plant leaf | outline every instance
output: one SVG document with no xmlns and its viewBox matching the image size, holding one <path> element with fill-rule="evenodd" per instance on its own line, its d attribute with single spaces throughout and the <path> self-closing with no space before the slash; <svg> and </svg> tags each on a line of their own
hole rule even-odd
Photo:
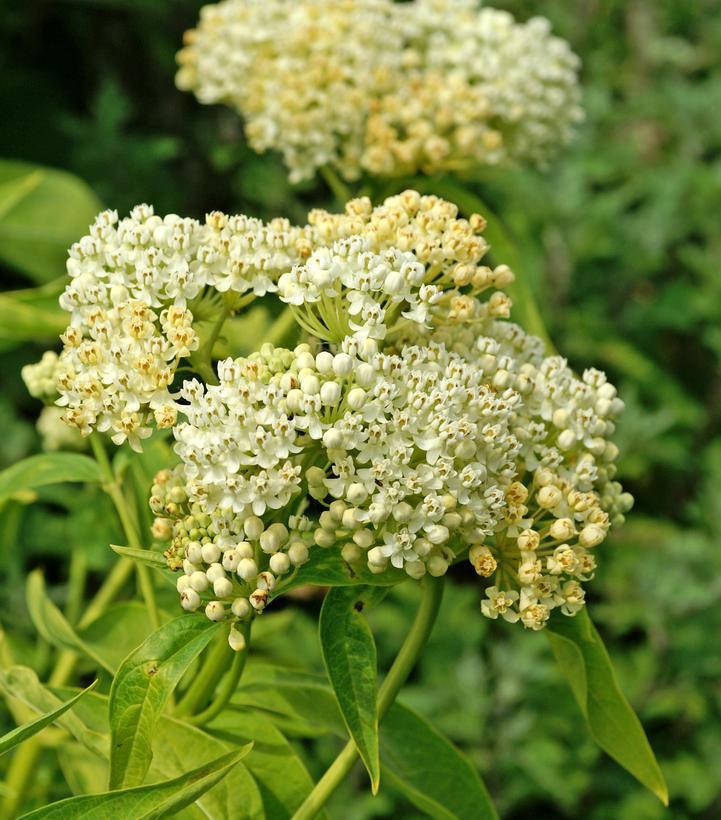
<svg viewBox="0 0 721 820">
<path fill-rule="evenodd" d="M 66 172 L 22 162 L 0 160 L 0 260 L 20 270 L 37 282 L 46 282 L 64 273 L 68 247 L 88 232 L 88 227 L 102 207 L 96 196 L 83 181 Z"/>
<path fill-rule="evenodd" d="M 65 702 L 40 683 L 34 670 L 21 666 L 14 666 L 8 669 L 0 671 L 0 687 L 5 693 L 38 711 L 45 712 L 58 709 Z M 55 718 L 58 725 L 70 732 L 74 738 L 98 756 L 107 758 L 108 754 L 107 736 L 89 728 L 73 710 Z M 76 707 L 81 707 L 96 696 L 92 693 L 78 703 Z"/>
<path fill-rule="evenodd" d="M 254 744 L 245 764 L 257 782 L 263 801 L 265 820 L 289 820 L 315 785 L 305 766 L 281 731 L 267 718 L 252 708 L 247 710 L 226 710 L 206 728 L 209 732 L 234 746 L 251 740 Z M 227 813 L 222 816 L 233 816 Z M 282 771 L 282 777 L 277 776 Z"/>
<path fill-rule="evenodd" d="M 229 753 L 173 779 L 150 785 L 109 792 L 99 795 L 85 795 L 66 799 L 23 815 L 24 819 L 36 818 L 46 820 L 110 820 L 114 818 L 132 818 L 136 820 L 157 820 L 170 816 L 191 804 L 216 784 L 250 751 L 252 743 L 240 749 Z"/>
<path fill-rule="evenodd" d="M 82 640 L 55 604 L 48 598 L 43 575 L 41 570 L 34 570 L 28 577 L 26 585 L 26 598 L 28 610 L 35 627 L 43 638 L 54 646 L 73 650 L 85 655 L 93 660 L 100 666 L 112 673 L 114 671 L 104 657 Z"/>
<path fill-rule="evenodd" d="M 58 707 L 29 722 L 17 727 L 0 738 L 0 755 L 4 754 L 27 739 L 38 733 L 74 706 L 77 701 L 96 686 L 97 680 L 88 687 Z"/>
<path fill-rule="evenodd" d="M 109 786 L 113 789 L 137 785 L 143 781 L 152 760 L 152 742 L 155 725 L 169 696 L 187 669 L 221 627 L 219 623 L 209 621 L 191 614 L 176 619 L 163 626 L 151 635 L 123 661 L 112 684 L 109 702 L 111 737 L 111 750 Z"/>
<path fill-rule="evenodd" d="M 39 295 L 37 301 L 27 296 L 27 292 L 5 292 L 0 295 L 0 342 L 17 342 L 30 341 L 37 342 L 41 340 L 56 341 L 58 336 L 67 328 L 68 316 L 57 306 L 47 306 L 45 298 Z"/>
<path fill-rule="evenodd" d="M 319 632 L 323 656 L 329 678 L 349 733 L 370 776 L 373 793 L 377 793 L 380 776 L 377 705 L 377 660 L 375 643 L 366 619 L 361 610 L 363 606 L 363 589 L 336 587 L 330 589 L 322 606 L 319 624 Z"/>
<path fill-rule="evenodd" d="M 476 820 L 497 820 L 497 814 L 485 786 L 477 772 L 467 759 L 442 735 L 420 716 L 401 704 L 395 702 L 381 722 L 381 748 L 384 775 L 416 806 L 431 817 L 458 820 L 469 818 Z"/>
<path fill-rule="evenodd" d="M 0 502 L 12 497 L 17 492 L 55 483 L 68 482 L 102 482 L 102 474 L 96 461 L 86 455 L 59 452 L 33 455 L 0 472 Z"/>
<path fill-rule="evenodd" d="M 129 558 L 134 561 L 154 568 L 168 570 L 168 565 L 166 560 L 162 553 L 148 549 L 132 548 L 110 544 L 111 549 L 120 556 Z"/>
<path fill-rule="evenodd" d="M 573 617 L 555 616 L 546 630 L 556 659 L 568 681 L 574 696 L 586 720 L 590 733 L 599 746 L 660 799 L 664 805 L 668 805 L 668 792 L 665 780 L 638 717 L 619 688 L 610 657 L 585 607 Z"/>
</svg>

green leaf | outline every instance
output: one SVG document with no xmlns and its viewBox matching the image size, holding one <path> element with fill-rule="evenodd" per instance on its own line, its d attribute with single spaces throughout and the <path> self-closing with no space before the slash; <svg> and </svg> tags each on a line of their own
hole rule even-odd
<svg viewBox="0 0 721 820">
<path fill-rule="evenodd" d="M 200 763 L 209 761 L 233 748 L 238 748 L 239 742 L 228 744 L 198 728 L 172 718 L 166 717 L 158 723 L 154 743 L 155 753 L 149 775 L 159 775 L 164 778 L 182 774 Z M 255 746 L 251 743 L 244 747 L 254 746 L 247 758 L 234 768 L 225 779 L 199 798 L 191 813 L 194 818 L 246 818 L 254 820 L 263 820 L 263 802 L 259 788 L 248 768 Z M 283 777 L 278 769 L 275 777 Z"/>
<path fill-rule="evenodd" d="M 93 660 L 100 666 L 112 673 L 113 669 L 103 656 L 98 653 L 79 636 L 56 605 L 48 598 L 43 575 L 41 570 L 34 570 L 28 577 L 26 585 L 26 601 L 31 620 L 42 637 L 54 646 L 73 650 L 85 655 Z"/>
<path fill-rule="evenodd" d="M 56 341 L 58 336 L 63 333 L 68 324 L 68 315 L 61 310 L 59 305 L 47 306 L 45 298 L 38 296 L 37 301 L 30 298 L 26 292 L 8 292 L 0 294 L 0 342 L 45 341 Z"/>
<path fill-rule="evenodd" d="M 152 628 L 149 623 L 146 605 L 136 601 L 125 601 L 111 606 L 88 627 L 80 633 L 80 637 L 85 645 L 91 649 L 97 656 L 103 659 L 104 666 L 115 672 L 130 652 L 136 648 L 145 640 Z M 161 621 L 167 621 L 171 618 L 161 611 Z"/>
<path fill-rule="evenodd" d="M 568 681 L 574 696 L 586 720 L 591 734 L 597 744 L 659 798 L 664 805 L 668 805 L 668 792 L 665 780 L 640 722 L 618 685 L 610 657 L 585 607 L 574 617 L 555 616 L 546 630 L 555 656 Z"/>
<path fill-rule="evenodd" d="M 168 566 L 167 561 L 161 553 L 147 549 L 140 549 L 121 546 L 110 544 L 111 549 L 120 556 L 129 558 L 134 561 L 154 568 L 168 570 Z"/>
<path fill-rule="evenodd" d="M 24 819 L 35 818 L 66 820 L 111 820 L 122 817 L 137 820 L 157 820 L 170 816 L 191 804 L 225 777 L 231 770 L 250 750 L 250 745 L 222 756 L 174 779 L 150 785 L 109 792 L 99 795 L 85 795 L 66 799 L 23 815 Z"/>
<path fill-rule="evenodd" d="M 39 712 L 47 712 L 58 709 L 65 701 L 54 694 L 41 684 L 34 670 L 21 666 L 14 666 L 8 669 L 0 671 L 0 688 L 5 694 L 22 702 Z M 58 725 L 70 732 L 76 740 L 100 757 L 108 757 L 108 747 L 107 736 L 91 729 L 75 714 L 78 709 L 96 697 L 93 693 L 81 700 L 73 711 L 65 713 L 56 718 Z"/>
<path fill-rule="evenodd" d="M 497 820 L 497 814 L 485 786 L 473 766 L 450 742 L 426 721 L 410 709 L 395 702 L 381 723 L 381 746 L 384 776 L 422 811 L 434 818 L 465 820 L 470 817 L 476 820 Z"/>
<path fill-rule="evenodd" d="M 50 484 L 65 482 L 102 482 L 102 474 L 96 461 L 86 455 L 59 452 L 33 455 L 0 472 L 0 503 L 20 491 L 31 489 Z"/>
<path fill-rule="evenodd" d="M 0 160 L 0 260 L 20 270 L 37 282 L 44 282 L 64 274 L 68 248 L 88 232 L 88 227 L 102 207 L 98 199 L 85 183 L 67 172 L 14 161 Z"/>
<path fill-rule="evenodd" d="M 169 696 L 192 662 L 206 646 L 222 625 L 191 614 L 176 619 L 163 626 L 151 635 L 123 661 L 112 684 L 109 703 L 111 738 L 110 788 L 114 789 L 141 784 L 153 758 L 152 743 L 156 722 Z"/>
<path fill-rule="evenodd" d="M 4 754 L 25 740 L 38 733 L 74 706 L 80 698 L 96 686 L 97 680 L 88 687 L 69 700 L 58 707 L 21 726 L 17 727 L 0 738 L 0 755 Z"/>
<path fill-rule="evenodd" d="M 254 746 L 245 763 L 258 784 L 264 805 L 264 817 L 268 820 L 286 820 L 292 816 L 313 788 L 314 784 L 305 766 L 288 741 L 270 719 L 252 708 L 245 710 L 226 710 L 207 727 L 208 731 L 233 745 L 252 741 Z"/>
<path fill-rule="evenodd" d="M 323 656 L 329 678 L 347 728 L 370 775 L 373 794 L 377 793 L 380 777 L 377 705 L 377 660 L 375 643 L 366 619 L 361 610 L 364 605 L 362 598 L 364 590 L 337 587 L 329 590 L 322 606 L 319 624 L 319 632 Z"/>
<path fill-rule="evenodd" d="M 364 585 L 369 586 L 394 586 L 410 578 L 405 571 L 390 567 L 377 575 L 370 572 L 366 566 L 351 566 L 345 562 L 340 554 L 340 550 L 315 548 L 310 551 L 309 560 L 304 564 L 286 580 L 276 585 L 269 598 L 273 599 L 293 588 L 306 585 L 315 585 L 328 587 Z"/>
</svg>

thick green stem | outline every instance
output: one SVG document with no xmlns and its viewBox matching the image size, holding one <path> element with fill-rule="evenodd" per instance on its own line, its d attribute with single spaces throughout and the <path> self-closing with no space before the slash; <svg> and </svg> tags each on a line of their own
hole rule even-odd
<svg viewBox="0 0 721 820">
<path fill-rule="evenodd" d="M 198 726 L 202 726 L 210 722 L 223 711 L 232 697 L 242 676 L 248 657 L 250 637 L 251 619 L 241 623 L 241 631 L 245 638 L 245 645 L 242 650 L 236 651 L 229 671 L 223 680 L 216 697 L 208 707 L 198 714 L 186 718 L 187 722 Z"/>
<path fill-rule="evenodd" d="M 413 624 L 389 672 L 379 690 L 378 697 L 378 718 L 380 722 L 392 705 L 416 663 L 429 637 L 438 614 L 443 592 L 443 579 L 426 575 L 421 583 L 421 601 Z M 352 740 L 350 740 L 293 816 L 293 820 L 311 820 L 316 817 L 338 786 L 351 770 L 357 758 L 357 750 Z"/>
<path fill-rule="evenodd" d="M 226 629 L 217 637 L 213 646 L 209 649 L 200 671 L 195 678 L 176 708 L 176 716 L 182 716 L 193 715 L 207 706 L 224 674 L 228 670 L 233 652 L 228 643 Z"/>
<path fill-rule="evenodd" d="M 95 434 L 90 438 L 93 451 L 105 478 L 104 488 L 113 502 L 129 545 L 134 548 L 141 549 L 143 545 L 135 522 L 101 441 Z M 140 588 L 147 609 L 150 622 L 154 630 L 158 629 L 160 624 L 155 597 L 155 592 L 148 568 L 139 562 L 136 567 Z"/>
</svg>

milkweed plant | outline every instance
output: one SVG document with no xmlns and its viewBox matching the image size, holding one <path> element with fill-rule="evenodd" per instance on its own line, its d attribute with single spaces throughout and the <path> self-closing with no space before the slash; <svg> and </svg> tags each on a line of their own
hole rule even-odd
<svg viewBox="0 0 721 820">
<path fill-rule="evenodd" d="M 10 468 L 34 485 L 56 481 L 95 481 L 109 494 L 127 543 L 113 546 L 119 559 L 75 627 L 52 602 L 38 573 L 31 575 L 28 606 L 42 636 L 63 650 L 46 686 L 21 665 L 4 668 L 1 688 L 24 711 L 41 712 L 1 741 L 7 749 L 22 741 L 9 782 L 5 809 L 16 810 L 40 750 L 35 732 L 55 722 L 100 762 L 107 779 L 100 793 L 80 793 L 25 815 L 35 817 L 121 816 L 316 817 L 359 757 L 375 794 L 386 781 L 430 817 L 489 818 L 497 815 L 477 771 L 425 719 L 395 701 L 431 635 L 445 585 L 474 584 L 478 603 L 466 616 L 500 620 L 528 634 L 544 631 L 593 738 L 665 802 L 665 784 L 642 728 L 617 684 L 611 662 L 586 610 L 586 588 L 605 559 L 608 530 L 622 524 L 634 501 L 617 480 L 614 431 L 625 404 L 601 370 L 574 371 L 547 338 L 512 241 L 467 181 L 469 171 L 549 161 L 570 138 L 581 115 L 577 57 L 540 17 L 525 23 L 469 0 L 337 0 L 228 0 L 205 8 L 178 55 L 177 84 L 205 103 L 226 103 L 241 115 L 250 147 L 280 152 L 293 182 L 323 175 L 338 205 L 310 210 L 304 224 L 211 212 L 204 219 L 158 214 L 145 203 L 124 216 L 106 209 L 68 251 L 66 283 L 59 302 L 68 322 L 59 349 L 22 371 L 30 394 L 45 401 L 40 430 L 51 453 Z M 265 614 L 299 606 L 300 595 L 323 599 L 318 629 L 327 675 L 313 677 L 300 656 L 288 669 L 263 665 L 262 626 Z M 146 638 L 115 664 L 82 637 L 134 577 L 145 609 Z M 401 582 L 418 587 L 418 611 L 392 666 L 379 677 L 375 644 L 365 613 Z M 331 767 L 314 782 L 289 740 L 335 732 L 347 740 Z M 98 678 L 94 692 L 76 690 L 89 658 Z M 171 611 L 158 607 L 158 594 L 172 585 L 177 592 Z M 274 318 L 255 333 L 258 310 Z"/>
</svg>

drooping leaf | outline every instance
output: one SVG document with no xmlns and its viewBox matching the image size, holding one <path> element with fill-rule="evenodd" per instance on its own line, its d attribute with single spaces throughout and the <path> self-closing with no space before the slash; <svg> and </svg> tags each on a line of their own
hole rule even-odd
<svg viewBox="0 0 721 820">
<path fill-rule="evenodd" d="M 546 631 L 557 661 L 585 718 L 591 734 L 599 746 L 659 798 L 664 804 L 668 805 L 668 792 L 664 777 L 638 718 L 619 687 L 610 657 L 585 607 L 573 617 L 555 616 Z"/>
<path fill-rule="evenodd" d="M 137 820 L 157 820 L 170 816 L 191 804 L 225 777 L 231 770 L 250 750 L 251 744 L 240 749 L 226 754 L 171 780 L 97 795 L 87 795 L 72 797 L 23 815 L 24 820 L 56 820 L 109 820 L 122 817 Z"/>
<path fill-rule="evenodd" d="M 28 577 L 26 585 L 26 598 L 28 610 L 34 625 L 42 637 L 54 646 L 73 650 L 85 655 L 93 660 L 99 665 L 112 673 L 113 670 L 102 654 L 99 654 L 79 636 L 56 605 L 48 598 L 43 575 L 40 570 L 34 570 Z"/>
<path fill-rule="evenodd" d="M 152 760 L 152 741 L 156 722 L 169 696 L 187 669 L 221 627 L 222 625 L 190 614 L 176 619 L 163 626 L 151 635 L 123 661 L 114 679 L 109 699 L 111 739 L 110 787 L 114 789 L 141 784 Z"/>
<path fill-rule="evenodd" d="M 5 670 L 0 670 L 0 689 L 8 695 L 24 703 L 37 711 L 46 712 L 58 709 L 66 702 L 41 684 L 34 670 L 21 666 L 14 666 Z M 70 732 L 76 740 L 97 755 L 107 758 L 109 753 L 107 736 L 89 728 L 76 713 L 76 710 L 98 696 L 91 693 L 75 704 L 76 708 L 63 714 L 56 718 L 58 725 Z"/>
<path fill-rule="evenodd" d="M 88 687 L 61 705 L 29 722 L 17 727 L 0 738 L 0 755 L 4 754 L 27 739 L 33 736 L 55 721 L 66 712 L 73 707 L 78 700 L 95 687 L 97 680 Z"/>
<path fill-rule="evenodd" d="M 20 491 L 31 489 L 50 484 L 65 482 L 101 482 L 102 476 L 98 463 L 86 455 L 59 452 L 33 455 L 0 472 L 0 503 Z"/>
<path fill-rule="evenodd" d="M 323 656 L 329 678 L 347 728 L 369 773 L 373 792 L 377 793 L 380 776 L 377 705 L 377 658 L 374 638 L 362 610 L 363 606 L 363 589 L 336 587 L 330 590 L 326 596 L 320 615 L 319 632 Z"/>
<path fill-rule="evenodd" d="M 37 282 L 46 282 L 64 273 L 68 247 L 87 233 L 89 226 L 102 207 L 96 196 L 83 181 L 66 172 L 16 161 L 0 160 L 0 260 L 20 270 Z"/>
<path fill-rule="evenodd" d="M 419 715 L 396 702 L 381 721 L 381 757 L 384 775 L 415 805 L 429 816 L 446 820 L 497 820 L 497 815 L 485 786 L 473 766 L 450 742 Z"/>
</svg>

